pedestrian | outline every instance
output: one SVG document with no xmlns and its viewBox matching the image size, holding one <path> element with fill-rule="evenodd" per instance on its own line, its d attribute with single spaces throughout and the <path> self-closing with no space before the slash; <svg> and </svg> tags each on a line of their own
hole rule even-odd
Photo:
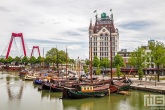
<svg viewBox="0 0 165 110">
<path fill-rule="evenodd" d="M 104 78 L 104 71 L 103 73 L 103 80 Z"/>
</svg>

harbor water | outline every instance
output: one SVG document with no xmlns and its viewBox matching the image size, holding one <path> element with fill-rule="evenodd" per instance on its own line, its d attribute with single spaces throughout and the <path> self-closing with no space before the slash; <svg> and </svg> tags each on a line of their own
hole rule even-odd
<svg viewBox="0 0 165 110">
<path fill-rule="evenodd" d="M 14 72 L 0 72 L 0 110 L 146 110 L 150 109 L 144 106 L 144 102 L 144 95 L 150 94 L 154 94 L 155 93 L 151 93 L 142 91 L 130 90 L 130 95 L 126 95 L 112 94 L 109 96 L 104 97 L 100 98 L 96 98 L 76 99 L 61 99 L 62 93 L 51 92 L 47 91 L 38 91 L 39 86 L 35 85 L 34 85 L 32 81 L 23 81 L 18 75 L 18 73 Z"/>
</svg>

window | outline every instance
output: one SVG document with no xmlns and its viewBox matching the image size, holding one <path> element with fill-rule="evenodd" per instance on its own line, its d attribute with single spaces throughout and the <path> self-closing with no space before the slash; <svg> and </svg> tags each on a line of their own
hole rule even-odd
<svg viewBox="0 0 165 110">
<path fill-rule="evenodd" d="M 105 36 L 108 36 L 108 33 L 105 33 Z"/>
<path fill-rule="evenodd" d="M 115 42 L 112 42 L 112 46 L 115 46 Z"/>
<path fill-rule="evenodd" d="M 115 51 L 115 47 L 112 47 L 112 51 Z"/>
<path fill-rule="evenodd" d="M 115 37 L 112 37 L 112 40 L 115 41 Z"/>
</svg>

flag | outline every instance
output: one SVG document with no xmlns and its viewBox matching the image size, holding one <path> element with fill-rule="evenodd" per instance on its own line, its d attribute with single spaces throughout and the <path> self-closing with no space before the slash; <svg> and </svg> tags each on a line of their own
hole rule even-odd
<svg viewBox="0 0 165 110">
<path fill-rule="evenodd" d="M 96 10 L 95 10 L 94 13 L 98 11 Z"/>
</svg>

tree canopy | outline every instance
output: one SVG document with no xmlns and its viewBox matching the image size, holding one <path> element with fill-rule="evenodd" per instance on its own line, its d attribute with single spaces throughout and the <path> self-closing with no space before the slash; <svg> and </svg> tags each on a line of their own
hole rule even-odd
<svg viewBox="0 0 165 110">
<path fill-rule="evenodd" d="M 158 82 L 159 80 L 160 70 L 160 66 L 163 65 L 165 65 L 165 61 L 164 63 L 165 59 L 165 48 L 163 43 L 161 42 L 155 41 L 157 42 L 149 42 L 149 48 L 151 51 L 151 53 L 153 61 L 155 64 L 158 70 L 157 76 Z"/>
<path fill-rule="evenodd" d="M 114 63 L 114 67 L 118 67 L 117 66 L 121 67 L 125 66 L 124 61 L 122 57 L 122 55 L 121 57 L 118 53 L 114 58 L 114 62 L 112 63 Z"/>
<path fill-rule="evenodd" d="M 133 66 L 138 69 L 139 79 L 142 79 L 143 73 L 144 72 L 139 69 L 142 69 L 145 65 L 146 58 L 145 51 L 143 48 L 137 47 L 139 48 L 135 49 L 132 53 L 131 51 L 131 55 L 129 59 L 129 63 L 132 67 Z"/>
<path fill-rule="evenodd" d="M 92 65 L 95 67 L 100 67 L 100 61 L 97 56 L 94 56 L 94 58 L 92 62 Z"/>
<path fill-rule="evenodd" d="M 110 60 L 107 58 L 102 58 L 100 62 L 100 66 L 105 68 L 109 68 L 110 66 Z"/>
</svg>

